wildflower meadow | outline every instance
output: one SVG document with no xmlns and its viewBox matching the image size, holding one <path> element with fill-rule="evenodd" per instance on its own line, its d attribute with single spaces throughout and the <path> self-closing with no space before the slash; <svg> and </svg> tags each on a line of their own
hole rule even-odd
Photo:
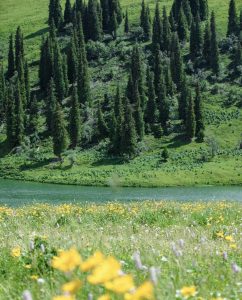
<svg viewBox="0 0 242 300">
<path fill-rule="evenodd" d="M 146 202 L 124 204 L 114 203 L 99 205 L 94 204 L 53 206 L 45 204 L 16 208 L 0 207 L 0 244 L 1 248 L 0 265 L 0 299 L 49 300 L 103 300 L 120 299 L 131 300 L 172 299 L 207 299 L 211 300 L 242 299 L 241 246 L 241 203 L 218 202 L 196 203 L 159 202 L 145 201 Z"/>
</svg>

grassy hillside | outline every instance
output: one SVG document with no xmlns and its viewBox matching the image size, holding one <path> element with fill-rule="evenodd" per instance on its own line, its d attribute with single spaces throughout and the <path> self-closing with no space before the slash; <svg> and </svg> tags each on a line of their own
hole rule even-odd
<svg viewBox="0 0 242 300">
<path fill-rule="evenodd" d="M 58 206 L 40 205 L 15 209 L 0 207 L 0 245 L 1 249 L 0 264 L 0 278 L 1 282 L 0 293 L 0 299 L 22 299 L 22 294 L 26 289 L 30 292 L 35 300 L 52 299 L 56 295 L 61 295 L 63 284 L 74 279 L 81 279 L 83 283 L 81 288 L 75 292 L 77 299 L 87 299 L 87 294 L 91 292 L 96 300 L 107 291 L 113 300 L 124 299 L 123 295 L 117 296 L 115 292 L 109 292 L 101 285 L 93 285 L 86 278 L 91 272 L 80 271 L 79 265 L 83 266 L 79 260 L 73 260 L 77 257 L 76 250 L 81 254 L 83 261 L 92 256 L 95 251 L 100 251 L 106 256 L 113 256 L 118 262 L 122 261 L 122 270 L 127 274 L 131 275 L 137 287 L 147 281 L 153 280 L 155 297 L 151 298 L 152 290 L 146 293 L 147 297 L 137 299 L 163 299 L 168 300 L 181 299 L 205 299 L 210 300 L 228 299 L 241 300 L 241 236 L 239 231 L 241 212 L 241 203 L 178 203 L 170 202 L 144 202 L 125 205 L 117 203 L 99 206 L 95 205 L 84 206 L 64 205 Z M 68 251 L 72 246 L 77 248 L 70 258 L 67 252 L 62 252 L 61 260 L 64 271 L 69 270 L 68 266 L 73 266 L 74 271 L 65 274 L 57 268 L 52 270 L 49 263 L 60 250 Z M 187 289 L 189 293 L 185 293 L 184 287 L 193 287 Z M 142 263 L 137 264 L 139 256 Z M 68 263 L 63 259 L 69 257 Z M 95 267 L 100 265 L 97 261 Z M 102 275 L 106 274 L 103 269 Z"/>
<path fill-rule="evenodd" d="M 64 155 L 64 163 L 61 165 L 53 159 L 51 140 L 45 140 L 35 149 L 27 149 L 22 153 L 13 155 L 7 151 L 4 131 L 0 130 L 0 177 L 71 184 L 103 185 L 112 184 L 122 184 L 128 186 L 159 186 L 209 184 L 242 184 L 242 169 L 240 144 L 242 123 L 241 110 L 235 103 L 241 101 L 241 87 L 234 83 L 230 84 L 225 80 L 214 84 L 205 80 L 204 97 L 205 117 L 206 129 L 205 134 L 206 138 L 204 143 L 186 143 L 181 135 L 174 133 L 157 140 L 147 135 L 140 149 L 141 155 L 129 162 L 124 161 L 116 157 L 110 157 L 106 150 L 106 140 L 90 149 L 68 150 Z M 25 36 L 26 56 L 31 64 L 31 80 L 33 87 L 37 82 L 37 75 L 40 43 L 43 34 L 47 33 L 48 0 L 37 1 L 29 0 L 7 0 L 1 4 L 0 15 L 0 37 L 2 53 L 6 61 L 7 41 L 9 33 L 15 31 L 16 26 L 21 25 Z M 92 90 L 94 101 L 98 99 L 102 100 L 104 93 L 112 92 L 117 83 L 126 84 L 127 74 L 123 60 L 109 55 L 99 60 L 100 64 L 95 62 L 90 62 L 90 69 L 93 80 L 92 85 Z M 219 38 L 225 37 L 227 24 L 228 6 L 229 1 L 209 0 L 210 11 L 215 10 Z M 121 0 L 122 8 L 128 7 L 131 23 L 137 24 L 140 13 L 140 0 L 127 1 Z M 116 47 L 125 53 L 130 45 L 126 42 L 109 42 L 106 46 L 107 51 Z M 230 62 L 230 58 L 226 55 L 221 55 L 222 72 L 226 72 L 226 68 Z M 161 156 L 162 149 L 167 146 L 169 153 L 169 158 L 167 162 L 162 161 Z M 159 1 L 161 8 L 164 4 L 169 8 L 173 1 Z M 153 15 L 155 1 L 148 1 Z M 237 0 L 237 8 L 242 4 Z M 106 81 L 110 76 L 112 80 Z"/>
</svg>

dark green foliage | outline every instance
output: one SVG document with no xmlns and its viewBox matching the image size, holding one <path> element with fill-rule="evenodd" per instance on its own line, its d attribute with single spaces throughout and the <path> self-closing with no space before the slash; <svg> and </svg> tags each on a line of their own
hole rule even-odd
<svg viewBox="0 0 242 300">
<path fill-rule="evenodd" d="M 200 0 L 189 0 L 190 2 L 191 9 L 193 16 L 197 16 L 195 15 L 199 14 L 200 10 Z"/>
<path fill-rule="evenodd" d="M 63 57 L 62 62 L 63 78 L 64 82 L 64 89 L 65 87 L 64 93 L 65 91 L 64 96 L 67 97 L 68 95 L 69 87 L 68 72 L 67 61 L 67 57 L 64 53 Z"/>
<path fill-rule="evenodd" d="M 124 108 L 123 101 L 120 95 L 120 91 L 118 86 L 115 98 L 114 108 L 113 112 L 112 117 L 111 127 L 109 131 L 110 133 L 110 139 L 113 144 L 112 146 L 112 150 L 116 153 L 121 154 L 122 152 L 122 146 L 124 127 L 125 126 L 124 119 Z"/>
<path fill-rule="evenodd" d="M 20 68 L 20 64 L 24 62 L 24 50 L 23 39 L 23 35 L 20 27 L 19 25 L 16 31 L 15 38 L 15 66 L 17 71 L 19 71 Z"/>
<path fill-rule="evenodd" d="M 53 42 L 48 36 L 47 38 L 42 40 L 41 50 L 39 66 L 39 76 L 40 86 L 43 91 L 45 91 L 48 89 L 49 83 L 50 80 L 53 75 L 54 62 L 53 55 Z"/>
<path fill-rule="evenodd" d="M 105 121 L 102 110 L 100 102 L 98 103 L 97 120 L 97 136 L 99 141 L 107 137 L 108 137 L 108 127 Z"/>
<path fill-rule="evenodd" d="M 161 155 L 163 161 L 166 162 L 167 161 L 169 157 L 169 153 L 167 147 L 165 147 L 162 152 Z"/>
<path fill-rule="evenodd" d="M 176 33 L 173 33 L 172 37 L 171 48 L 171 62 L 170 60 L 171 66 L 171 72 L 174 84 L 175 83 L 179 92 L 180 91 L 181 91 L 184 74 L 183 62 L 180 48 L 179 41 L 178 37 Z"/>
<path fill-rule="evenodd" d="M 202 137 L 201 133 L 204 132 L 205 128 L 204 124 L 203 111 L 202 100 L 201 91 L 199 83 L 197 83 L 196 90 L 195 101 L 195 105 L 194 112 L 195 110 L 196 128 L 196 136 L 200 143 L 201 142 L 203 141 L 201 139 Z"/>
<path fill-rule="evenodd" d="M 207 20 L 209 15 L 208 0 L 200 0 L 199 3 L 200 3 L 199 7 L 200 11 L 200 17 L 202 21 L 203 21 Z"/>
<path fill-rule="evenodd" d="M 143 112 L 141 108 L 141 103 L 139 91 L 138 87 L 138 83 L 137 80 L 134 84 L 133 99 L 132 98 L 134 105 L 134 117 L 136 128 L 137 135 L 140 142 L 143 139 L 144 135 L 144 125 Z"/>
<path fill-rule="evenodd" d="M 157 113 L 156 98 L 154 84 L 154 76 L 153 71 L 152 73 L 148 67 L 147 77 L 148 95 L 148 99 L 146 107 L 145 116 L 145 122 L 151 126 L 152 125 L 157 121 Z"/>
<path fill-rule="evenodd" d="M 163 11 L 163 51 L 167 51 L 169 54 L 170 49 L 171 37 L 171 31 L 169 19 L 167 15 L 166 9 L 164 6 Z"/>
<path fill-rule="evenodd" d="M 71 84 L 72 84 L 77 80 L 78 66 L 77 52 L 75 40 L 74 31 L 71 38 L 71 42 L 68 51 L 67 61 L 68 65 L 68 78 Z"/>
<path fill-rule="evenodd" d="M 215 20 L 215 16 L 214 12 L 212 12 L 211 17 L 211 25 L 210 23 L 211 29 L 211 54 L 210 59 L 211 67 L 213 71 L 216 75 L 218 75 L 220 71 L 219 58 L 219 53 L 217 37 L 216 26 Z"/>
<path fill-rule="evenodd" d="M 234 71 L 234 74 L 239 76 L 241 73 L 240 71 L 239 73 L 238 67 L 241 66 L 242 66 L 242 49 L 240 41 L 238 41 L 237 45 L 233 59 L 232 63 Z"/>
<path fill-rule="evenodd" d="M 159 112 L 160 120 L 161 125 L 165 133 L 167 133 L 167 130 L 168 122 L 170 118 L 170 111 L 168 99 L 166 95 L 166 88 L 165 84 L 163 80 L 161 80 L 161 81 L 159 84 L 159 88 L 157 96 L 157 104 Z"/>
<path fill-rule="evenodd" d="M 6 129 L 7 141 L 8 145 L 10 148 L 14 147 L 15 143 L 15 101 L 13 87 L 10 85 L 7 92 L 6 107 Z"/>
<path fill-rule="evenodd" d="M 193 18 L 193 17 L 190 4 L 189 0 L 183 0 L 182 2 L 182 6 L 186 19 L 188 26 L 188 28 L 190 28 Z"/>
<path fill-rule="evenodd" d="M 48 94 L 46 100 L 46 105 L 45 109 L 46 121 L 48 135 L 52 133 L 53 117 L 53 112 L 54 112 L 57 101 L 56 96 L 55 86 L 53 78 L 51 78 L 49 85 Z"/>
<path fill-rule="evenodd" d="M 77 146 L 80 140 L 81 134 L 81 118 L 79 104 L 77 92 L 77 88 L 73 86 L 73 88 L 71 100 L 71 107 L 69 117 L 69 134 L 71 143 L 71 147 L 74 148 Z"/>
<path fill-rule="evenodd" d="M 26 102 L 27 106 L 29 106 L 30 100 L 30 83 L 29 72 L 28 63 L 29 62 L 25 61 L 24 70 L 25 87 L 26 97 Z"/>
<path fill-rule="evenodd" d="M 142 6 L 140 18 L 140 24 L 141 28 L 143 28 L 145 40 L 150 40 L 151 36 L 151 26 L 150 11 L 148 6 L 146 5 L 144 0 L 142 2 Z"/>
<path fill-rule="evenodd" d="M 131 157 L 135 155 L 137 147 L 137 137 L 135 127 L 135 122 L 132 113 L 132 108 L 127 98 L 125 101 L 125 107 L 124 122 L 123 135 L 122 133 L 121 153 L 126 154 Z"/>
<path fill-rule="evenodd" d="M 61 5 L 60 0 L 50 0 L 49 5 L 49 14 L 48 23 L 50 27 L 53 21 L 54 21 L 55 26 L 58 30 L 61 29 L 63 22 L 63 18 L 62 9 Z"/>
<path fill-rule="evenodd" d="M 25 76 L 25 72 L 24 68 L 23 61 L 21 58 L 19 61 L 19 66 L 17 72 L 18 70 L 18 78 L 20 86 L 20 90 L 22 102 L 23 107 L 26 108 L 27 103 L 26 94 L 26 89 L 25 84 L 26 86 Z"/>
<path fill-rule="evenodd" d="M 13 39 L 13 35 L 11 34 L 9 38 L 9 42 L 8 59 L 8 65 L 7 74 L 7 78 L 11 78 L 14 74 L 15 69 L 15 65 L 14 50 Z"/>
<path fill-rule="evenodd" d="M 163 43 L 163 28 L 161 19 L 160 14 L 158 1 L 156 5 L 154 20 L 153 21 L 153 30 L 152 41 L 153 49 L 155 50 L 157 47 L 158 44 L 161 50 L 162 49 Z"/>
<path fill-rule="evenodd" d="M 180 95 L 178 99 L 178 107 L 179 119 L 181 119 L 182 120 L 184 124 L 186 124 L 186 120 L 187 114 L 186 112 L 189 100 L 190 92 L 190 90 L 189 90 L 186 78 L 186 76 L 184 76 L 181 87 L 181 91 Z"/>
<path fill-rule="evenodd" d="M 159 45 L 157 43 L 154 55 L 154 80 L 155 92 L 157 96 L 159 91 L 159 86 L 161 79 L 163 76 L 163 70 L 162 59 Z"/>
<path fill-rule="evenodd" d="M 117 37 L 117 33 L 118 25 L 116 13 L 114 10 L 113 12 L 110 19 L 110 23 L 109 28 L 110 26 L 110 32 L 113 37 L 113 39 L 116 39 Z"/>
<path fill-rule="evenodd" d="M 186 135 L 189 140 L 193 139 L 195 137 L 196 131 L 196 123 L 194 107 L 194 100 L 192 96 L 191 91 L 189 91 L 188 102 L 188 106 L 186 120 Z"/>
<path fill-rule="evenodd" d="M 180 12 L 178 18 L 178 22 L 177 31 L 180 41 L 184 41 L 183 42 L 187 40 L 188 34 L 188 26 L 184 12 L 182 7 L 181 6 Z"/>
<path fill-rule="evenodd" d="M 124 31 L 125 33 L 129 33 L 130 29 L 129 22 L 128 10 L 126 10 L 125 18 Z"/>
<path fill-rule="evenodd" d="M 102 22 L 103 30 L 107 31 L 108 29 L 110 19 L 110 15 L 109 0 L 101 0 L 100 2 L 102 10 L 102 17 L 103 15 Z"/>
<path fill-rule="evenodd" d="M 236 7 L 235 0 L 230 0 L 229 10 L 228 23 L 227 36 L 229 36 L 233 34 L 236 35 L 238 34 L 238 23 Z"/>
<path fill-rule="evenodd" d="M 35 94 L 33 98 L 30 102 L 29 116 L 28 127 L 28 134 L 31 135 L 36 136 L 38 132 L 38 128 L 39 112 L 37 99 Z"/>
<path fill-rule="evenodd" d="M 200 18 L 197 14 L 197 17 L 193 20 L 191 28 L 190 39 L 190 55 L 192 59 L 194 59 L 202 54 L 203 44 L 203 39 L 201 27 L 200 23 Z"/>
<path fill-rule="evenodd" d="M 22 96 L 21 91 L 21 84 L 19 80 L 17 82 L 15 93 L 15 133 L 14 138 L 15 146 L 19 146 L 23 143 L 25 127 L 24 126 L 24 113 Z"/>
<path fill-rule="evenodd" d="M 70 0 L 66 0 L 64 15 L 64 20 L 66 24 L 71 23 L 72 19 L 72 9 Z"/>
<path fill-rule="evenodd" d="M 5 104 L 6 92 L 6 86 L 4 72 L 3 66 L 4 65 L 0 64 L 0 124 L 2 123 L 5 115 L 5 108 L 6 102 Z"/>
<path fill-rule="evenodd" d="M 89 0 L 88 5 L 88 38 L 93 40 L 94 41 L 100 41 L 102 38 L 102 27 L 100 21 L 100 17 L 98 13 L 98 5 L 97 0 Z"/>
<path fill-rule="evenodd" d="M 53 114 L 52 130 L 53 146 L 53 151 L 55 155 L 61 159 L 61 156 L 63 152 L 67 149 L 69 141 L 68 138 L 68 134 L 65 125 L 65 121 L 63 112 L 60 104 L 57 100 Z"/>
<path fill-rule="evenodd" d="M 203 57 L 205 61 L 207 66 L 210 66 L 211 52 L 211 35 L 210 24 L 208 21 L 205 28 L 204 36 L 203 53 Z"/>
<path fill-rule="evenodd" d="M 177 22 L 178 20 L 179 15 L 181 6 L 182 4 L 182 0 L 174 0 L 171 11 L 171 13 L 175 21 Z"/>
<path fill-rule="evenodd" d="M 164 70 L 165 82 L 167 93 L 167 95 L 173 96 L 174 92 L 174 85 L 172 79 L 170 67 L 170 63 L 168 63 L 170 62 L 166 63 Z"/>
<path fill-rule="evenodd" d="M 54 51 L 54 76 L 56 91 L 57 98 L 60 103 L 63 100 L 65 96 L 66 85 L 65 87 L 65 84 L 63 70 L 63 59 L 58 44 L 57 44 Z"/>
</svg>

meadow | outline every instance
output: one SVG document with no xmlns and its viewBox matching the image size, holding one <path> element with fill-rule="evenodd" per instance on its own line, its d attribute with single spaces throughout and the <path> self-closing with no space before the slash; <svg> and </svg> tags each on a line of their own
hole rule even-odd
<svg viewBox="0 0 242 300">
<path fill-rule="evenodd" d="M 186 203 L 145 201 L 141 203 L 133 203 L 129 204 L 113 203 L 102 205 L 89 204 L 81 206 L 66 204 L 57 207 L 45 204 L 16 208 L 0 207 L 0 245 L 1 249 L 0 264 L 0 299 L 22 299 L 23 292 L 26 299 L 51 299 L 55 300 L 92 299 L 164 299 L 168 300 L 179 299 L 202 299 L 210 300 L 241 299 L 241 287 L 242 283 L 241 270 L 241 204 L 229 202 Z"/>
</svg>

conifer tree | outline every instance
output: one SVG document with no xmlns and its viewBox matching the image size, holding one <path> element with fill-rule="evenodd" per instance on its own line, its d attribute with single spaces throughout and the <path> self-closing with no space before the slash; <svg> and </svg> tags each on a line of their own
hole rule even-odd
<svg viewBox="0 0 242 300">
<path fill-rule="evenodd" d="M 170 67 L 170 63 L 167 63 L 165 66 L 164 70 L 165 84 L 166 85 L 167 95 L 173 96 L 174 94 L 174 85 L 172 79 Z"/>
<path fill-rule="evenodd" d="M 102 110 L 100 102 L 98 103 L 97 118 L 97 136 L 99 140 L 101 140 L 107 137 L 108 137 L 108 127 L 105 121 Z"/>
<path fill-rule="evenodd" d="M 57 101 L 56 96 L 55 84 L 53 78 L 51 78 L 49 85 L 48 93 L 46 101 L 46 105 L 45 109 L 46 119 L 47 131 L 50 135 L 52 133 L 53 119 L 53 115 Z"/>
<path fill-rule="evenodd" d="M 13 87 L 10 85 L 7 92 L 6 111 L 6 129 L 7 141 L 8 145 L 10 148 L 14 147 L 15 143 L 15 100 Z"/>
<path fill-rule="evenodd" d="M 28 84 L 25 79 L 25 71 L 22 58 L 21 60 L 20 58 L 19 62 L 18 71 L 17 69 L 18 74 L 18 78 L 20 87 L 21 99 L 24 110 L 25 109 L 27 105 L 26 88 L 26 82 L 28 86 Z M 29 86 L 28 87 L 29 89 Z M 29 91 L 28 92 L 29 94 Z"/>
<path fill-rule="evenodd" d="M 211 19 L 211 54 L 210 59 L 211 67 L 213 71 L 216 75 L 218 75 L 220 70 L 219 61 L 219 53 L 218 46 L 216 29 L 215 16 L 214 12 L 212 12 Z"/>
<path fill-rule="evenodd" d="M 193 18 L 190 35 L 190 55 L 192 59 L 194 59 L 202 54 L 203 40 L 202 32 L 200 22 L 200 18 L 198 14 L 194 20 Z"/>
<path fill-rule="evenodd" d="M 135 110 L 134 113 L 134 117 L 136 128 L 137 135 L 140 142 L 143 139 L 144 135 L 144 126 L 143 113 L 141 107 L 141 103 L 138 86 L 138 82 L 136 80 L 134 87 L 134 93 L 133 98 Z"/>
<path fill-rule="evenodd" d="M 128 10 L 126 10 L 125 21 L 124 27 L 124 31 L 126 34 L 129 33 L 130 29 L 129 22 Z"/>
<path fill-rule="evenodd" d="M 182 6 L 184 14 L 185 15 L 188 27 L 189 28 L 190 28 L 192 23 L 193 17 L 190 4 L 189 0 L 182 0 Z"/>
<path fill-rule="evenodd" d="M 54 51 L 54 76 L 56 91 L 57 98 L 59 102 L 62 102 L 65 96 L 65 88 L 66 90 L 65 84 L 63 70 L 63 59 L 58 44 L 57 44 Z"/>
<path fill-rule="evenodd" d="M 167 128 L 168 122 L 170 118 L 170 113 L 168 100 L 166 96 L 167 92 L 166 91 L 166 87 L 164 81 L 165 80 L 161 80 L 159 85 L 159 89 L 157 97 L 158 108 L 159 112 L 160 120 L 161 125 L 165 133 L 167 133 Z"/>
<path fill-rule="evenodd" d="M 72 21 L 72 9 L 70 0 L 66 0 L 64 15 L 64 18 L 65 24 L 71 23 Z"/>
<path fill-rule="evenodd" d="M 181 119 L 185 125 L 186 123 L 187 111 L 188 101 L 189 103 L 190 90 L 188 86 L 186 76 L 184 76 L 183 81 L 181 87 L 181 91 L 180 95 L 178 99 L 178 109 L 179 119 Z"/>
<path fill-rule="evenodd" d="M 89 33 L 88 37 L 94 41 L 100 41 L 102 38 L 102 33 L 101 29 L 100 18 L 98 14 L 98 9 L 97 0 L 89 0 L 88 5 L 88 33 Z"/>
<path fill-rule="evenodd" d="M 167 14 L 166 9 L 167 8 L 163 7 L 163 50 L 169 52 L 170 50 L 171 36 L 171 32 L 170 23 Z"/>
<path fill-rule="evenodd" d="M 49 3 L 49 10 L 48 23 L 50 27 L 52 25 L 50 24 L 54 21 L 55 11 L 55 6 L 56 0 L 50 0 Z"/>
<path fill-rule="evenodd" d="M 69 88 L 68 72 L 67 59 L 67 58 L 66 54 L 63 54 L 62 63 L 63 76 L 64 84 L 64 96 L 66 97 L 68 96 Z"/>
<path fill-rule="evenodd" d="M 109 0 L 109 7 L 110 17 L 115 11 L 117 18 L 118 25 L 119 24 L 121 24 L 123 18 L 122 15 L 122 11 L 121 7 L 120 2 L 119 0 Z"/>
<path fill-rule="evenodd" d="M 143 29 L 145 40 L 149 40 L 151 36 L 151 28 L 150 15 L 150 11 L 148 5 L 147 7 L 144 0 L 142 2 L 142 6 L 140 18 L 140 25 Z"/>
<path fill-rule="evenodd" d="M 135 122 L 132 113 L 132 108 L 127 98 L 125 101 L 125 107 L 124 124 L 124 128 L 122 136 L 122 141 L 121 145 L 122 145 L 121 151 L 123 154 L 127 154 L 130 157 L 134 156 L 136 152 L 137 144 L 137 137 L 135 129 Z"/>
<path fill-rule="evenodd" d="M 48 23 L 50 27 L 53 21 L 54 21 L 55 26 L 58 30 L 62 28 L 61 27 L 63 23 L 63 18 L 62 9 L 61 5 L 60 0 L 50 0 L 49 5 L 49 14 Z"/>
<path fill-rule="evenodd" d="M 178 38 L 177 33 L 173 33 L 171 45 L 171 58 L 170 62 L 171 66 L 171 72 L 174 84 L 175 83 L 179 92 L 181 90 L 183 80 L 184 74 L 183 62 L 181 53 L 180 46 Z"/>
<path fill-rule="evenodd" d="M 53 75 L 54 62 L 53 53 L 52 41 L 51 40 L 48 36 L 47 38 L 42 40 L 41 50 L 39 68 L 39 76 L 40 86 L 43 91 L 46 91 L 48 88 L 50 79 Z"/>
<path fill-rule="evenodd" d="M 24 63 L 24 50 L 23 39 L 23 35 L 20 27 L 19 25 L 16 31 L 15 40 L 15 66 L 18 71 L 19 71 L 21 62 Z"/>
<path fill-rule="evenodd" d="M 181 6 L 180 12 L 178 18 L 178 22 L 177 31 L 180 41 L 185 42 L 187 40 L 188 32 L 188 27 L 185 15 L 184 14 L 183 8 Z"/>
<path fill-rule="evenodd" d="M 25 87 L 26 97 L 26 101 L 27 107 L 30 103 L 30 83 L 29 74 L 28 63 L 29 62 L 25 61 L 24 70 Z"/>
<path fill-rule="evenodd" d="M 154 76 L 153 72 L 150 71 L 150 68 L 148 68 L 147 77 L 148 95 L 148 99 L 146 107 L 145 116 L 145 121 L 148 125 L 152 126 L 156 121 L 157 113 L 156 98 L 154 84 Z"/>
<path fill-rule="evenodd" d="M 119 153 L 119 154 L 122 153 L 122 145 L 124 130 L 125 123 L 124 122 L 124 104 L 122 99 L 120 95 L 120 91 L 118 86 L 117 89 L 115 99 L 113 114 L 112 119 L 113 122 L 112 125 L 115 126 L 113 129 L 111 127 L 110 133 L 113 132 L 116 134 L 112 137 L 111 135 L 111 140 L 113 143 L 113 148 L 114 152 Z"/>
<path fill-rule="evenodd" d="M 233 59 L 232 63 L 234 71 L 235 76 L 236 75 L 240 75 L 240 73 L 238 69 L 239 66 L 242 66 L 242 49 L 240 41 L 238 41 L 235 53 Z"/>
<path fill-rule="evenodd" d="M 5 107 L 5 103 L 6 89 L 5 78 L 4 73 L 3 64 L 0 63 L 0 125 L 2 122 L 4 117 Z"/>
<path fill-rule="evenodd" d="M 37 99 L 35 94 L 33 98 L 30 102 L 29 116 L 28 129 L 28 134 L 31 135 L 36 135 L 38 131 L 38 123 L 39 117 L 38 104 Z"/>
<path fill-rule="evenodd" d="M 114 10 L 113 12 L 110 19 L 110 25 L 109 23 L 110 28 L 110 32 L 114 40 L 117 38 L 117 33 L 118 25 L 116 13 Z"/>
<path fill-rule="evenodd" d="M 211 29 L 210 24 L 208 21 L 205 28 L 204 36 L 203 53 L 203 57 L 205 61 L 207 66 L 210 66 L 211 52 Z"/>
<path fill-rule="evenodd" d="M 236 7 L 235 0 L 230 0 L 229 9 L 228 23 L 227 36 L 229 36 L 233 34 L 236 36 L 238 33 L 238 23 Z"/>
<path fill-rule="evenodd" d="M 71 84 L 73 84 L 77 79 L 78 65 L 77 52 L 75 40 L 74 33 L 73 31 L 72 35 L 69 49 L 68 50 L 67 62 L 68 68 L 68 78 Z"/>
<path fill-rule="evenodd" d="M 195 137 L 196 131 L 196 122 L 194 108 L 194 100 L 192 96 L 191 91 L 189 91 L 188 102 L 188 106 L 186 120 L 186 135 L 189 140 L 191 140 Z"/>
<path fill-rule="evenodd" d="M 142 27 L 143 29 L 144 25 L 146 10 L 146 5 L 144 0 L 142 0 L 141 6 L 140 21 L 140 27 Z"/>
<path fill-rule="evenodd" d="M 17 80 L 16 88 L 15 93 L 15 146 L 19 146 L 23 143 L 25 127 L 24 129 L 24 113 L 22 97 L 21 90 L 21 84 L 19 80 Z"/>
<path fill-rule="evenodd" d="M 201 21 L 203 21 L 207 20 L 209 15 L 208 0 L 200 0 L 199 3 L 200 15 Z"/>
<path fill-rule="evenodd" d="M 242 8 L 240 11 L 240 15 L 239 28 L 239 36 L 241 40 L 242 38 Z"/>
<path fill-rule="evenodd" d="M 7 78 L 9 79 L 14 75 L 15 67 L 14 49 L 13 40 L 13 35 L 11 34 L 9 38 L 9 42 L 8 59 L 8 63 Z"/>
<path fill-rule="evenodd" d="M 200 13 L 200 0 L 190 0 L 190 5 L 192 13 L 194 17 L 198 14 Z"/>
<path fill-rule="evenodd" d="M 182 1 L 180 0 L 174 0 L 171 11 L 171 15 L 172 15 L 176 23 L 177 21 L 178 23 L 178 19 L 182 3 Z"/>
<path fill-rule="evenodd" d="M 177 31 L 176 30 L 176 25 L 174 17 L 172 11 L 171 12 L 169 18 L 170 25 L 172 33 L 173 32 Z"/>
<path fill-rule="evenodd" d="M 203 113 L 202 102 L 201 91 L 199 83 L 198 82 L 196 86 L 195 105 L 194 110 L 195 114 L 196 126 L 196 134 L 195 134 L 198 139 L 199 143 L 203 141 L 204 133 L 205 125 L 204 127 Z"/>
<path fill-rule="evenodd" d="M 102 16 L 103 14 L 102 22 L 103 30 L 106 31 L 110 28 L 108 28 L 110 19 L 110 13 L 109 0 L 101 0 L 100 2 L 102 10 Z"/>
<path fill-rule="evenodd" d="M 114 113 L 116 118 L 118 118 L 118 117 L 120 113 L 120 111 L 124 110 L 123 109 L 123 105 L 120 93 L 120 88 L 121 87 L 117 86 L 116 93 L 114 101 Z"/>
<path fill-rule="evenodd" d="M 160 80 L 161 80 L 163 74 L 163 70 L 161 54 L 160 49 L 158 44 L 157 43 L 156 49 L 154 55 L 154 68 L 153 66 L 154 72 L 154 83 L 155 91 L 156 95 L 158 95 L 159 89 Z"/>
<path fill-rule="evenodd" d="M 68 138 L 68 134 L 65 126 L 65 122 L 64 115 L 60 104 L 57 100 L 53 114 L 52 131 L 53 147 L 53 151 L 56 156 L 60 159 L 61 159 L 62 153 L 67 149 L 69 142 Z"/>
<path fill-rule="evenodd" d="M 81 117 L 78 98 L 77 92 L 77 88 L 73 86 L 73 89 L 71 99 L 71 107 L 69 117 L 69 134 L 72 148 L 76 148 L 80 140 L 81 134 Z"/>
<path fill-rule="evenodd" d="M 155 13 L 153 23 L 153 29 L 152 40 L 153 50 L 155 50 L 157 46 L 157 43 L 160 47 L 161 50 L 163 46 L 163 28 L 161 18 L 160 16 L 159 5 L 157 1 L 156 6 Z"/>
</svg>

